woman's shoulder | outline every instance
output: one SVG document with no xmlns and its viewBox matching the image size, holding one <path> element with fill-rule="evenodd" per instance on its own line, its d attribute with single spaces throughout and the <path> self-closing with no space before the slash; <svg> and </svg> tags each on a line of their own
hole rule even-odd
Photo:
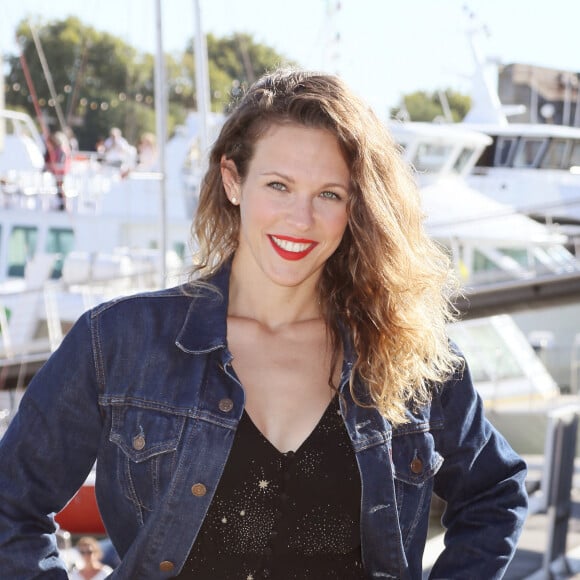
<svg viewBox="0 0 580 580">
<path fill-rule="evenodd" d="M 120 296 L 104 302 L 91 309 L 90 313 L 92 317 L 98 317 L 110 311 L 116 315 L 145 310 L 158 309 L 166 309 L 169 307 L 187 309 L 191 303 L 192 297 L 187 285 L 180 285 L 169 288 L 137 293 Z"/>
</svg>

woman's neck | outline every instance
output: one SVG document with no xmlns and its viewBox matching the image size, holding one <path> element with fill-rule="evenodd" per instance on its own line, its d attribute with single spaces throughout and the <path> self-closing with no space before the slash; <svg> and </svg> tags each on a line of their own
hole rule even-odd
<svg viewBox="0 0 580 580">
<path fill-rule="evenodd" d="M 297 287 L 285 287 L 278 285 L 259 273 L 249 276 L 247 272 L 240 273 L 236 267 L 234 261 L 230 281 L 228 315 L 237 317 L 253 319 L 272 330 L 293 323 L 319 319 L 321 315 L 315 284 L 302 284 Z"/>
</svg>

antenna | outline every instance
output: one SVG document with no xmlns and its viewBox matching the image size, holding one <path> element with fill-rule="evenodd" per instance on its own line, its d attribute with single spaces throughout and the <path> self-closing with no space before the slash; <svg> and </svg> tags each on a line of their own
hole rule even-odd
<svg viewBox="0 0 580 580">
<path fill-rule="evenodd" d="M 503 125 L 507 125 L 507 118 L 502 108 L 494 83 L 490 78 L 489 66 L 490 60 L 486 59 L 478 42 L 481 35 L 490 36 L 488 27 L 477 21 L 474 13 L 464 5 L 464 11 L 468 19 L 468 23 L 466 27 L 466 32 L 474 60 L 475 68 L 472 79 L 472 99 L 473 105 L 463 121 L 473 123 L 491 123 Z M 497 61 L 494 61 L 494 71 L 497 77 Z"/>
<path fill-rule="evenodd" d="M 335 74 L 339 74 L 339 68 L 338 64 L 340 59 L 340 33 L 337 26 L 337 15 L 341 9 L 341 4 L 340 0 L 326 0 L 326 8 L 325 31 L 324 37 L 325 43 L 324 66 L 328 65 L 328 69 Z"/>
</svg>

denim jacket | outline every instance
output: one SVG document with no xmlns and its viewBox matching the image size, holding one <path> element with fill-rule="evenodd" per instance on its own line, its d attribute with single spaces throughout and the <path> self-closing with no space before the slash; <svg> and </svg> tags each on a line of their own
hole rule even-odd
<svg viewBox="0 0 580 580">
<path fill-rule="evenodd" d="M 232 356 L 227 348 L 226 325 L 229 270 L 225 268 L 213 279 L 222 296 L 205 288 L 195 300 L 178 288 L 112 300 L 84 314 L 69 332 L 60 347 L 34 377 L 0 445 L 0 576 L 14 580 L 68 578 L 56 548 L 54 516 L 81 486 L 96 460 L 96 495 L 107 531 L 123 561 L 110 578 L 138 580 L 171 578 L 180 571 L 195 540 L 221 476 L 244 406 L 244 391 L 232 369 Z M 361 538 L 363 564 L 368 578 L 420 579 L 432 491 L 448 502 L 442 521 L 447 529 L 445 548 L 432 570 L 431 578 L 500 579 L 514 551 L 526 512 L 525 465 L 483 415 L 482 403 L 474 389 L 467 368 L 436 391 L 429 407 L 408 414 L 409 422 L 394 429 L 376 410 L 355 405 L 348 387 L 354 356 L 345 335 L 345 354 L 340 385 L 342 414 L 357 460 L 362 483 Z"/>
</svg>

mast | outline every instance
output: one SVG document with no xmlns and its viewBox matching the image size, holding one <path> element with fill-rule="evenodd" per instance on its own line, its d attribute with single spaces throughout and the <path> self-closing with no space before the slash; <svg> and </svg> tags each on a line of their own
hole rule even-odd
<svg viewBox="0 0 580 580">
<path fill-rule="evenodd" d="M 167 136 L 166 107 L 167 97 L 165 76 L 165 63 L 163 49 L 161 0 L 155 0 L 156 22 L 156 35 L 157 39 L 155 65 L 155 98 L 156 128 L 158 148 L 160 180 L 161 230 L 161 242 L 160 246 L 161 256 L 161 287 L 165 287 L 167 282 L 167 211 L 166 178 L 166 159 L 165 152 Z"/>
<path fill-rule="evenodd" d="M 4 68 L 4 59 L 2 49 L 0 46 L 0 110 L 3 110 L 5 107 L 5 93 Z M 0 121 L 0 151 L 3 151 L 4 147 L 5 136 L 6 130 L 6 125 L 5 120 L 3 117 Z"/>
<path fill-rule="evenodd" d="M 194 11 L 196 16 L 194 50 L 196 87 L 199 139 L 200 159 L 202 166 L 202 173 L 205 168 L 205 161 L 209 145 L 208 116 L 210 107 L 209 75 L 206 39 L 203 30 L 201 8 L 201 4 L 200 0 L 194 0 Z"/>
</svg>

